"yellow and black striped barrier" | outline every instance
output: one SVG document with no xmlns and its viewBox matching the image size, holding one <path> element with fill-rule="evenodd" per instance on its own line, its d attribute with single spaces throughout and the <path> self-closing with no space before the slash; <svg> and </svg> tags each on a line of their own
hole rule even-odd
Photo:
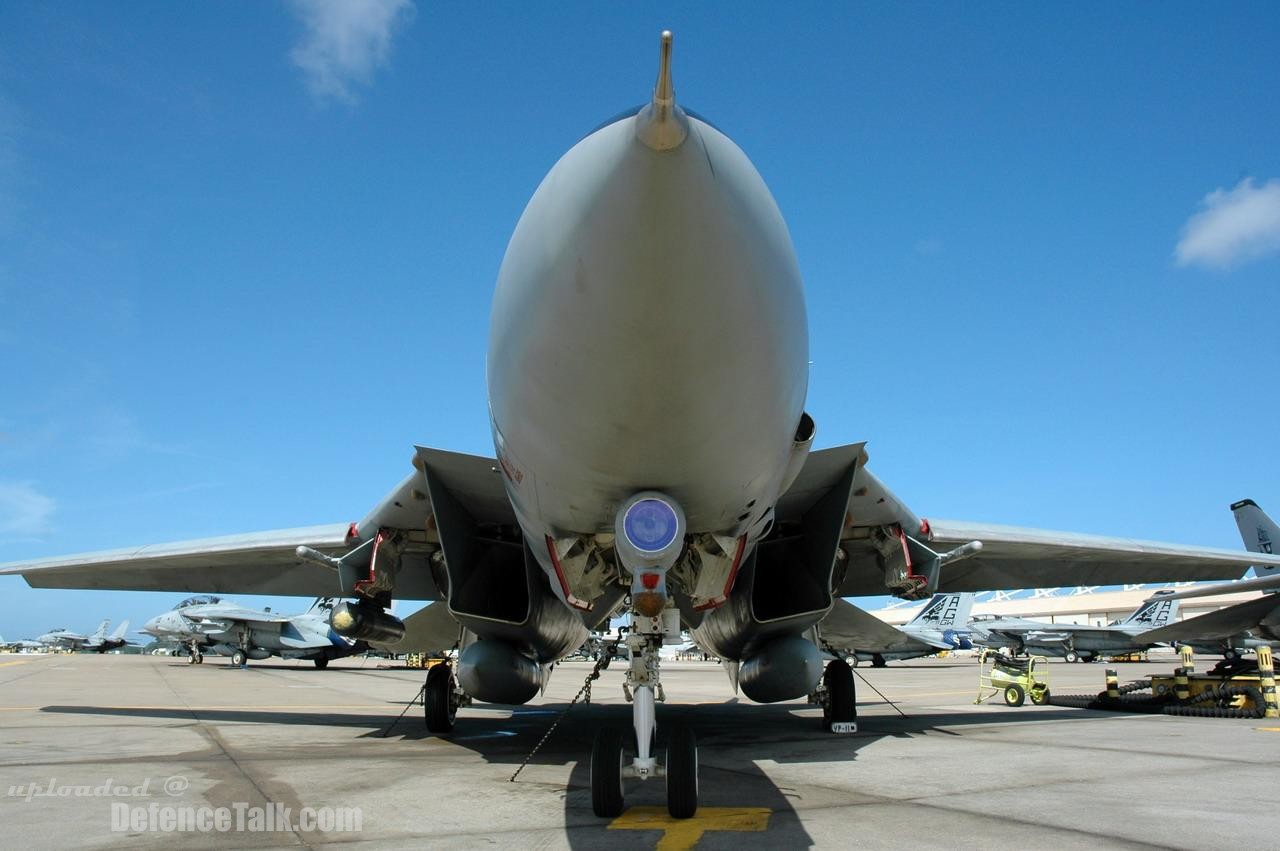
<svg viewBox="0 0 1280 851">
<path fill-rule="evenodd" d="M 1257 651 L 1257 657 L 1260 681 L 1260 690 L 1262 694 L 1264 707 L 1264 717 L 1271 718 L 1280 718 L 1280 706 L 1278 706 L 1275 682 L 1273 653 L 1269 646 L 1260 646 Z"/>
<path fill-rule="evenodd" d="M 1105 673 L 1106 677 L 1106 698 L 1108 702 L 1119 702 L 1121 695 L 1119 687 L 1117 671 L 1114 669 L 1107 669 Z"/>
<path fill-rule="evenodd" d="M 1179 667 L 1174 670 L 1174 691 L 1176 699 L 1181 703 L 1187 702 L 1190 698 L 1190 692 L 1189 681 L 1186 668 Z"/>
</svg>

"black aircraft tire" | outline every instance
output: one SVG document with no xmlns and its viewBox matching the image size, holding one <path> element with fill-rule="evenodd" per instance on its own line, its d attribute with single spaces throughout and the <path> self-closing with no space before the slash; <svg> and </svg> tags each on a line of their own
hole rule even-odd
<svg viewBox="0 0 1280 851">
<path fill-rule="evenodd" d="M 847 664 L 839 660 L 834 660 L 827 664 L 823 677 L 824 683 L 827 690 L 827 702 L 823 709 L 823 729 L 829 732 L 834 722 L 847 722 L 857 720 L 855 685 L 852 671 Z"/>
<path fill-rule="evenodd" d="M 451 667 L 445 662 L 431 666 L 427 674 L 424 689 L 424 708 L 426 725 L 429 732 L 440 734 L 451 732 L 455 726 L 456 710 L 452 699 L 453 687 Z"/>
<path fill-rule="evenodd" d="M 624 803 L 621 774 L 623 747 L 622 733 L 618 728 L 604 727 L 597 730 L 592 749 L 590 781 L 593 814 L 601 818 L 615 818 L 622 814 Z"/>
<path fill-rule="evenodd" d="M 329 661 L 327 658 L 321 657 L 313 660 L 316 668 L 322 670 L 328 667 Z"/>
<path fill-rule="evenodd" d="M 188 658 L 188 664 L 195 664 L 196 662 L 196 657 L 193 655 L 189 655 Z"/>
<path fill-rule="evenodd" d="M 694 817 L 698 807 L 698 761 L 696 739 L 691 728 L 684 726 L 674 726 L 667 752 L 666 781 L 668 812 L 672 818 L 683 819 Z"/>
<path fill-rule="evenodd" d="M 1065 654 L 1065 661 L 1069 663 L 1075 663 L 1079 661 L 1078 655 L 1074 651 L 1070 651 Z"/>
<path fill-rule="evenodd" d="M 243 650 L 235 650 L 231 658 L 231 663 L 233 667 L 242 667 L 246 665 L 247 657 Z"/>
</svg>

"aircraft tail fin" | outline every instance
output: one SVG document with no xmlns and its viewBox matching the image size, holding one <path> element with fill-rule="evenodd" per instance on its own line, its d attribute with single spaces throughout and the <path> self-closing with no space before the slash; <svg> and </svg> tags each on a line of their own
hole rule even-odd
<svg viewBox="0 0 1280 851">
<path fill-rule="evenodd" d="M 122 640 L 124 637 L 129 625 L 129 621 L 126 619 L 114 630 L 110 637 L 112 640 Z"/>
<path fill-rule="evenodd" d="M 968 622 L 974 599 L 974 594 L 969 592 L 937 593 L 908 624 L 916 626 L 934 628 L 943 630 L 963 628 Z"/>
<path fill-rule="evenodd" d="M 1146 630 L 1158 628 L 1174 622 L 1179 608 L 1179 599 L 1166 599 L 1164 595 L 1174 593 L 1171 591 L 1159 592 L 1150 599 L 1144 602 L 1133 612 L 1119 623 L 1125 626 L 1134 626 Z"/>
<path fill-rule="evenodd" d="M 1250 552 L 1266 554 L 1275 554 L 1280 546 L 1280 527 L 1251 499 L 1244 499 L 1230 505 L 1246 549 Z M 1280 568 L 1254 566 L 1255 575 L 1261 577 L 1275 574 Z"/>
<path fill-rule="evenodd" d="M 100 640 L 106 637 L 108 627 L 110 623 L 110 619 L 104 619 L 99 625 L 92 637 Z"/>
</svg>

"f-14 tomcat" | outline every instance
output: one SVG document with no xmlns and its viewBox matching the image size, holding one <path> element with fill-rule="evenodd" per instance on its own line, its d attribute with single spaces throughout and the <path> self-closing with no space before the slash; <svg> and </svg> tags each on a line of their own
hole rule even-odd
<svg viewBox="0 0 1280 851">
<path fill-rule="evenodd" d="M 935 592 L 1235 577 L 1251 563 L 1280 564 L 1280 558 L 1000 526 L 923 520 L 870 472 L 863 443 L 811 452 L 816 424 L 805 412 L 808 347 L 805 299 L 791 239 L 776 202 L 745 153 L 717 127 L 676 103 L 669 32 L 662 35 L 657 81 L 648 102 L 588 134 L 555 164 L 527 204 L 507 248 L 493 298 L 486 380 L 496 458 L 473 457 L 418 446 L 410 475 L 358 523 L 244 535 L 7 565 L 34 586 L 349 596 L 331 615 L 336 631 L 356 639 L 394 638 L 405 626 L 387 611 L 393 597 L 438 600 L 422 617 L 448 619 L 457 631 L 457 664 L 431 668 L 425 694 L 427 725 L 440 733 L 453 728 L 456 709 L 474 701 L 522 705 L 537 693 L 551 664 L 574 650 L 613 614 L 633 614 L 626 688 L 633 707 L 634 736 L 600 730 L 591 757 L 592 808 L 602 817 L 622 811 L 625 780 L 664 777 L 671 815 L 688 818 L 698 807 L 697 748 L 692 730 L 658 728 L 654 700 L 662 698 L 659 647 L 684 626 L 701 647 L 723 660 L 734 686 L 755 702 L 813 699 L 835 731 L 850 727 L 855 711 L 851 670 L 824 651 L 823 622 L 839 597 L 886 593 L 919 600 Z"/>
</svg>

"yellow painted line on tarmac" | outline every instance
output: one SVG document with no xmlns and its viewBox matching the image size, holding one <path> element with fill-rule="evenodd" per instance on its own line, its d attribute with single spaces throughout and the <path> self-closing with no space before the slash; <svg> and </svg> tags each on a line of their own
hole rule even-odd
<svg viewBox="0 0 1280 851">
<path fill-rule="evenodd" d="M 1261 731 L 1274 732 L 1280 732 L 1280 727 L 1259 727 L 1254 729 Z"/>
<path fill-rule="evenodd" d="M 5 667 L 18 665 L 27 664 L 28 660 L 20 660 L 16 661 L 12 661 L 0 662 L 0 667 Z"/>
<path fill-rule="evenodd" d="M 693 818 L 685 819 L 673 819 L 664 807 L 632 807 L 610 823 L 607 829 L 662 831 L 662 836 L 655 847 L 659 851 L 686 851 L 693 848 L 707 831 L 740 831 L 759 832 L 767 830 L 771 809 L 762 807 L 700 807 Z"/>
</svg>

